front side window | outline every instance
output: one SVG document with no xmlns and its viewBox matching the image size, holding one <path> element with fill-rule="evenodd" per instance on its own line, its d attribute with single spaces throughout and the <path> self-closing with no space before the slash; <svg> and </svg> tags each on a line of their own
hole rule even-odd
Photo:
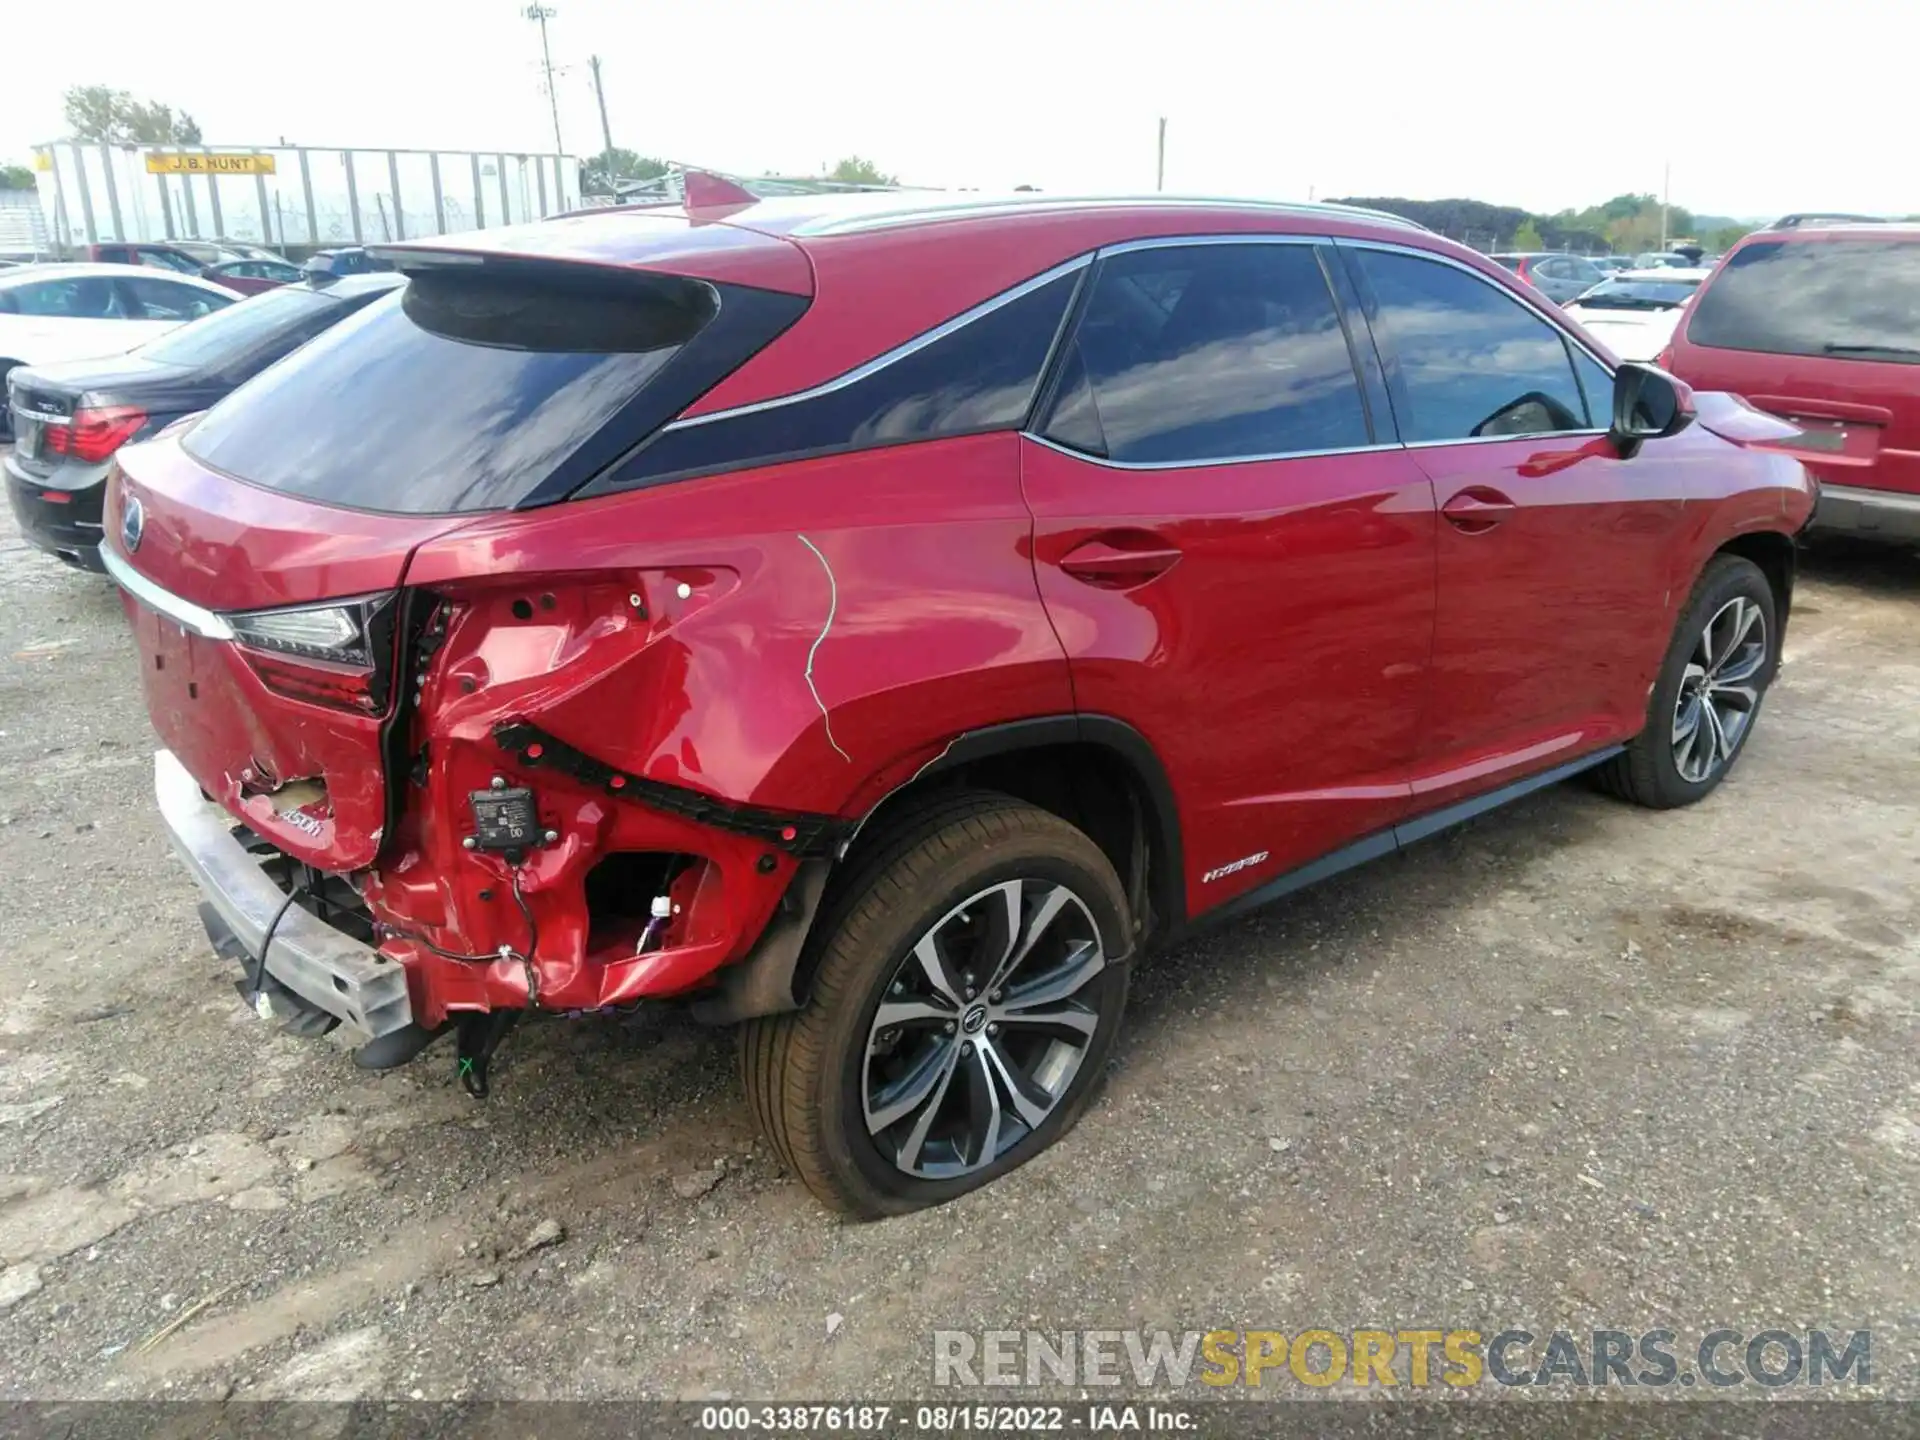
<svg viewBox="0 0 1920 1440">
<path fill-rule="evenodd" d="M 1403 440 L 1413 444 L 1579 430 L 1589 427 L 1587 407 L 1574 373 L 1568 345 L 1559 330 L 1489 282 L 1446 263 L 1394 252 L 1357 248 L 1352 251 L 1372 292 L 1373 324 L 1390 356 L 1388 384 Z"/>
<path fill-rule="evenodd" d="M 156 278 L 126 277 L 121 283 L 125 286 L 141 317 L 150 320 L 182 322 L 208 315 L 233 303 L 233 297 L 210 290 Z"/>
<path fill-rule="evenodd" d="M 1077 270 L 1045 282 L 990 309 L 873 370 L 777 404 L 664 429 L 609 481 L 611 487 L 644 484 L 697 472 L 1017 427 L 1025 423 L 1040 377 L 1081 274 Z"/>
<path fill-rule="evenodd" d="M 1313 247 L 1303 244 L 1236 243 L 1145 248 L 1104 257 L 1063 363 L 1058 395 L 1041 433 L 1058 444 L 1122 463 L 1185 464 L 1351 448 L 1370 444 L 1368 420 L 1352 358 L 1329 285 Z"/>
<path fill-rule="evenodd" d="M 1710 279 L 1687 324 L 1687 340 L 1706 347 L 1897 363 L 1920 363 L 1920 242 L 1846 239 L 1754 242 L 1733 253 Z"/>
</svg>

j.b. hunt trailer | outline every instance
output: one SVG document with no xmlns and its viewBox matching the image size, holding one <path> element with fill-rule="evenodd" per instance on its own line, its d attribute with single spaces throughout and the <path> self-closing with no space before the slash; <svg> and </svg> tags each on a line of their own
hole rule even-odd
<svg viewBox="0 0 1920 1440">
<path fill-rule="evenodd" d="M 291 250 L 416 238 L 543 218 L 581 205 L 579 160 L 555 153 L 340 149 L 298 146 L 240 147 L 154 147 L 63 141 L 34 147 L 38 189 L 56 245 L 67 251 L 109 240 L 240 239 Z"/>
</svg>

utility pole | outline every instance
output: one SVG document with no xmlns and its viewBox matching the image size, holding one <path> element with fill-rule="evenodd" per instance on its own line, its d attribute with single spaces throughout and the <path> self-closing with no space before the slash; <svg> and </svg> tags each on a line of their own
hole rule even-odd
<svg viewBox="0 0 1920 1440">
<path fill-rule="evenodd" d="M 539 25 L 542 48 L 542 60 L 547 91 L 549 96 L 556 147 L 556 153 L 564 153 L 557 103 L 557 91 L 554 81 L 554 69 L 551 59 L 546 23 L 558 13 L 553 7 L 542 5 L 536 1 L 525 8 L 523 15 Z"/>
<path fill-rule="evenodd" d="M 613 150 L 613 143 L 607 113 L 602 82 L 600 57 L 595 55 L 590 57 L 590 64 L 603 134 L 603 152 Z"/>
<path fill-rule="evenodd" d="M 1158 123 L 1158 144 L 1156 178 L 1156 192 L 1164 191 L 1165 157 L 1167 122 L 1166 117 L 1160 117 Z"/>
<path fill-rule="evenodd" d="M 1667 252 L 1669 241 L 1669 213 L 1671 165 L 1669 160 L 1664 169 L 1661 211 L 1661 238 L 1660 249 L 1662 253 Z"/>
</svg>

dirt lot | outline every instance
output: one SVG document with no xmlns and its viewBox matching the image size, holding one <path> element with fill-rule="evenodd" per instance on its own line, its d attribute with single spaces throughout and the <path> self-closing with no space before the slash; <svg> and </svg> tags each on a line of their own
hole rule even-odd
<svg viewBox="0 0 1920 1440">
<path fill-rule="evenodd" d="M 1810 559 L 1782 678 L 1734 781 L 1696 810 L 1653 816 L 1566 786 L 1161 958 L 1138 976 L 1130 1030 L 1102 1095 L 1074 1137 L 1008 1180 L 941 1211 L 869 1227 L 835 1223 L 757 1145 L 733 1080 L 731 1040 L 666 1011 L 618 1024 L 549 1022 L 514 1037 L 485 1106 L 458 1092 L 447 1052 L 382 1077 L 358 1074 L 338 1047 L 276 1035 L 245 1010 L 194 920 L 194 893 L 151 813 L 148 727 L 113 592 L 28 550 L 0 518 L 0 1261 L 0 1396 L 900 1397 L 930 1390 L 936 1328 L 1522 1326 L 1872 1328 L 1875 1388 L 1913 1395 L 1920 1142 L 1920 931 L 1920 561 L 1898 554 L 1831 553 Z M 545 1221 L 563 1237 L 519 1254 Z"/>
</svg>

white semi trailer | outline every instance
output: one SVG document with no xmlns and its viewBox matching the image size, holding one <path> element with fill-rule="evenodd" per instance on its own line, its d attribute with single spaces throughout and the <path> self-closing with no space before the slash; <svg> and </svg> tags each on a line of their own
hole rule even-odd
<svg viewBox="0 0 1920 1440">
<path fill-rule="evenodd" d="M 341 149 L 305 147 L 141 146 L 61 141 L 34 147 L 38 189 L 55 244 L 66 250 L 107 241 L 194 239 L 246 240 L 282 249 L 373 243 L 451 233 L 537 219 L 581 207 L 578 158 L 554 153 Z"/>
</svg>

